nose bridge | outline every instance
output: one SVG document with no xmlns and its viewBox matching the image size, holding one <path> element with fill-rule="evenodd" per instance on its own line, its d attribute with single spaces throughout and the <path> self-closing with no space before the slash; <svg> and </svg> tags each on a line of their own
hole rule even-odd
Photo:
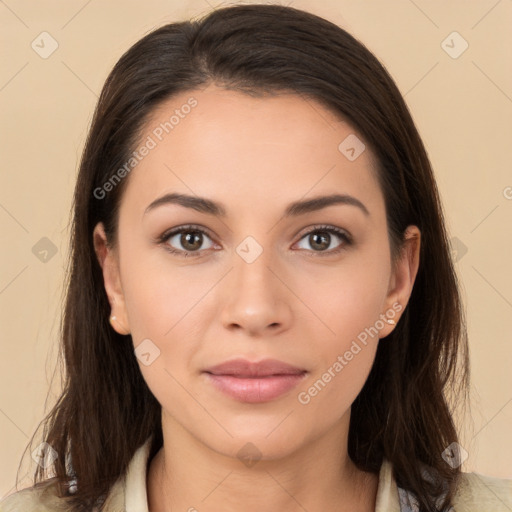
<svg viewBox="0 0 512 512">
<path fill-rule="evenodd" d="M 236 326 L 254 333 L 262 331 L 270 327 L 274 329 L 278 326 L 284 327 L 289 322 L 290 312 L 286 297 L 286 289 L 275 275 L 276 270 L 273 268 L 275 259 L 271 249 L 264 247 L 252 237 L 247 237 L 235 249 L 233 269 L 231 273 L 231 284 L 228 298 L 224 306 L 222 317 L 223 322 L 226 327 Z"/>
<path fill-rule="evenodd" d="M 275 259 L 272 254 L 272 249 L 261 245 L 252 237 L 248 237 L 244 241 L 240 243 L 236 249 L 236 256 L 234 259 L 234 294 L 237 295 L 239 300 L 254 300 L 259 302 L 266 301 L 272 301 L 279 292 L 276 288 L 276 278 L 271 270 L 272 264 Z"/>
</svg>

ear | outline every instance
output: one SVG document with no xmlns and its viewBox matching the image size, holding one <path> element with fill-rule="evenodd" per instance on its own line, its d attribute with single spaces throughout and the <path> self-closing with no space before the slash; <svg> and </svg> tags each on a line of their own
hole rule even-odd
<svg viewBox="0 0 512 512">
<path fill-rule="evenodd" d="M 111 315 L 115 317 L 111 322 L 112 327 L 120 334 L 124 335 L 130 334 L 128 318 L 127 317 L 124 296 L 121 284 L 118 255 L 117 251 L 108 245 L 103 223 L 98 223 L 93 232 L 93 238 L 95 251 L 100 265 L 102 269 L 105 289 L 111 308 Z"/>
<path fill-rule="evenodd" d="M 411 294 L 419 266 L 421 238 L 421 233 L 417 226 L 410 225 L 406 228 L 404 245 L 400 253 L 398 261 L 392 271 L 389 283 L 388 292 L 384 305 L 385 311 L 384 315 L 398 324 L 400 317 L 408 302 Z M 384 321 L 384 328 L 380 331 L 379 338 L 383 338 L 389 335 L 396 326 Z"/>
</svg>

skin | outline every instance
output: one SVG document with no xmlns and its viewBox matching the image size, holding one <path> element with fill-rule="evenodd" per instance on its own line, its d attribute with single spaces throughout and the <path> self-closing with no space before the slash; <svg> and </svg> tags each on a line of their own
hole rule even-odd
<svg viewBox="0 0 512 512">
<path fill-rule="evenodd" d="M 376 179 L 373 156 L 368 148 L 354 161 L 350 161 L 337 149 L 341 141 L 357 131 L 317 103 L 294 95 L 259 98 L 211 86 L 201 91 L 188 91 L 165 102 L 153 113 L 141 141 L 193 95 L 199 104 L 131 171 L 120 209 L 118 246 L 108 249 L 102 223 L 94 229 L 94 241 L 115 320 L 113 327 L 122 334 L 131 333 L 134 348 L 148 337 L 161 353 L 148 367 L 138 361 L 145 380 L 162 407 L 163 447 L 150 463 L 147 481 L 149 512 L 177 510 L 220 511 L 374 511 L 378 476 L 358 471 L 346 452 L 351 405 L 366 381 L 379 343 L 396 327 L 387 323 L 307 405 L 300 404 L 296 396 L 313 385 L 362 332 L 398 303 L 404 310 L 411 293 L 419 263 L 420 232 L 415 225 L 407 228 L 407 241 L 395 271 L 391 265 L 384 199 Z M 309 371 L 300 386 L 272 401 L 255 404 L 239 402 L 216 390 L 201 372 L 205 368 L 236 357 L 258 360 L 273 357 Z M 170 191 L 195 195 L 221 202 L 228 212 L 224 219 L 174 204 L 161 206 L 143 214 L 150 202 Z M 334 205 L 296 217 L 282 217 L 289 202 L 335 193 L 351 194 L 365 205 L 370 215 L 351 205 Z M 178 235 L 161 244 L 153 240 L 169 229 L 195 223 L 210 232 L 197 242 L 200 256 L 184 258 L 166 251 L 165 244 L 179 250 L 190 249 Z M 331 225 L 350 232 L 355 242 L 334 255 L 333 251 L 345 242 L 334 234 L 317 233 L 331 238 L 323 252 L 306 233 L 317 224 Z M 249 265 L 235 250 L 247 236 L 252 236 L 264 251 Z M 236 454 L 249 442 L 258 448 L 260 459 L 249 468 Z"/>
</svg>

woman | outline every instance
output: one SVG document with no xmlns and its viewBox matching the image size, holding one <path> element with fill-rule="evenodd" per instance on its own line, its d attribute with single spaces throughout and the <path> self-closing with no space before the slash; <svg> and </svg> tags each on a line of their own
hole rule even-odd
<svg viewBox="0 0 512 512">
<path fill-rule="evenodd" d="M 506 510 L 512 507 L 512 482 L 460 471 L 464 455 L 452 417 L 452 407 L 466 399 L 469 373 L 465 324 L 436 184 L 426 152 L 402 97 L 386 70 L 361 43 L 332 23 L 297 9 L 274 5 L 247 5 L 218 9 L 200 21 L 166 25 L 141 39 L 117 62 L 102 91 L 84 151 L 75 192 L 71 263 L 62 332 L 67 378 L 61 398 L 46 419 L 42 453 L 35 486 L 5 498 L 0 510 L 167 512 L 171 510 L 206 511 L 387 511 Z"/>
</svg>

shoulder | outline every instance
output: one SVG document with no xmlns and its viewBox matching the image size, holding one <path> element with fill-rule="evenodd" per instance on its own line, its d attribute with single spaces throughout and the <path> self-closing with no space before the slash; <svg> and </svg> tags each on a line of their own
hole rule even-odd
<svg viewBox="0 0 512 512">
<path fill-rule="evenodd" d="M 36 485 L 11 494 L 5 498 L 0 503 L 0 512 L 68 512 L 70 507 L 66 500 L 59 496 L 58 485 L 55 479 L 51 479 Z M 105 512 L 119 512 L 124 511 L 124 492 L 123 479 L 119 479 L 112 487 L 108 495 L 104 501 L 102 510 Z"/>
<path fill-rule="evenodd" d="M 505 510 L 512 510 L 512 480 L 493 477 L 472 472 L 473 473 L 462 473 L 456 489 L 453 505 L 457 512 L 480 512 L 485 510 L 487 512 L 501 512 Z"/>
<path fill-rule="evenodd" d="M 66 506 L 64 501 L 58 498 L 57 482 L 53 479 L 38 484 L 11 494 L 5 498 L 0 503 L 0 512 L 62 512 L 66 511 Z"/>
</svg>

